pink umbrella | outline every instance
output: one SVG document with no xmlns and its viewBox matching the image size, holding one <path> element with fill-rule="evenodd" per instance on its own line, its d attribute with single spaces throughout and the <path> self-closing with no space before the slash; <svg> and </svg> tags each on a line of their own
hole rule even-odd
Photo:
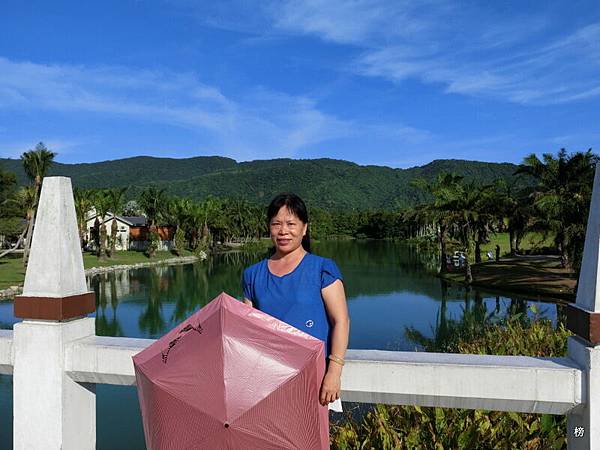
<svg viewBox="0 0 600 450">
<path fill-rule="evenodd" d="M 199 311 L 144 350 L 133 357 L 147 449 L 329 449 L 328 409 L 319 404 L 318 395 L 325 370 L 324 343 L 303 332 L 222 293 Z"/>
</svg>

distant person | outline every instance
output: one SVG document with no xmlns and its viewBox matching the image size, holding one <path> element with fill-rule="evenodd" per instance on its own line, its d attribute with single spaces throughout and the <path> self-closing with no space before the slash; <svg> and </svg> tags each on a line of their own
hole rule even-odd
<svg viewBox="0 0 600 450">
<path fill-rule="evenodd" d="M 500 259 L 500 247 L 498 244 L 495 246 L 496 254 L 496 261 L 499 261 Z"/>
<path fill-rule="evenodd" d="M 349 319 L 342 276 L 334 261 L 310 253 L 310 245 L 307 208 L 302 200 L 294 194 L 280 194 L 271 201 L 267 211 L 267 222 L 270 234 L 275 250 L 273 255 L 245 269 L 243 279 L 244 302 L 323 341 L 325 345 L 327 369 L 321 386 L 319 402 L 324 406 L 330 403 L 330 409 L 341 411 L 340 391 L 341 387 L 341 374 L 349 336 Z"/>
<path fill-rule="evenodd" d="M 487 254 L 488 261 L 492 261 L 494 258 L 493 259 L 493 254 L 491 250 L 489 250 L 488 252 L 487 250 L 486 256 Z"/>
</svg>

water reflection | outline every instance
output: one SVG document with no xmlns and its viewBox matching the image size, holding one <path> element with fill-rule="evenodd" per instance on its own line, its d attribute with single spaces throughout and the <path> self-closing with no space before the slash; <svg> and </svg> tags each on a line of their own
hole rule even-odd
<svg viewBox="0 0 600 450">
<path fill-rule="evenodd" d="M 458 341 L 474 336 L 483 328 L 491 324 L 496 323 L 505 318 L 519 317 L 525 320 L 533 313 L 528 306 L 530 302 L 522 298 L 507 298 L 503 309 L 500 295 L 496 295 L 493 304 L 487 304 L 481 291 L 469 288 L 461 288 L 464 296 L 464 302 L 457 317 L 453 317 L 448 314 L 448 298 L 451 284 L 440 278 L 440 297 L 441 301 L 434 326 L 432 326 L 430 334 L 424 333 L 411 326 L 405 327 L 405 335 L 407 339 L 415 343 L 418 348 L 438 352 L 447 352 L 454 348 Z M 536 314 L 542 317 L 551 318 L 555 324 L 554 305 L 547 305 L 540 310 L 536 307 Z"/>
<path fill-rule="evenodd" d="M 343 274 L 352 323 L 349 348 L 358 349 L 405 350 L 421 349 L 431 342 L 442 348 L 463 330 L 480 326 L 505 315 L 528 313 L 528 307 L 535 302 L 542 315 L 555 320 L 564 314 L 555 305 L 450 285 L 434 276 L 437 265 L 437 256 L 406 245 L 378 241 L 356 242 L 318 242 L 314 249 L 315 253 L 335 259 Z M 191 265 L 162 266 L 98 275 L 87 281 L 97 298 L 96 329 L 97 335 L 158 338 L 223 291 L 241 299 L 241 273 L 245 267 L 263 258 L 266 254 L 234 252 L 215 256 L 203 262 Z M 135 387 L 97 386 L 98 449 L 144 449 L 144 442 Z M 11 411 L 11 377 L 0 377 L 0 404 L 9 405 L 0 409 L 0 441 L 9 448 L 12 442 Z M 15 321 L 12 302 L 0 302 L 0 327 L 10 329 Z"/>
<path fill-rule="evenodd" d="M 407 350 L 420 349 L 433 342 L 440 351 L 460 332 L 482 326 L 491 321 L 506 315 L 527 314 L 528 299 L 487 294 L 479 290 L 453 286 L 434 276 L 437 265 L 436 254 L 419 251 L 414 247 L 387 242 L 323 242 L 315 245 L 315 253 L 335 259 L 343 273 L 352 321 L 350 344 L 351 348 L 368 348 L 394 350 Z M 158 338 L 223 291 L 238 298 L 242 296 L 240 281 L 243 269 L 263 258 L 265 253 L 232 252 L 215 256 L 203 262 L 191 265 L 162 266 L 98 275 L 89 281 L 90 287 L 96 294 L 97 304 L 97 335 Z M 544 314 L 555 320 L 556 312 L 553 304 L 544 308 Z"/>
<path fill-rule="evenodd" d="M 115 336 L 129 336 L 155 338 L 160 336 L 224 291 L 234 296 L 241 296 L 240 278 L 243 269 L 259 259 L 261 255 L 254 255 L 240 252 L 218 255 L 203 262 L 191 265 L 159 266 L 97 275 L 89 280 L 89 288 L 95 292 L 97 301 L 96 324 L 98 335 Z M 137 310 L 137 326 L 132 330 L 130 317 Z M 120 321 L 128 322 L 126 332 Z M 122 307 L 122 312 L 116 313 Z"/>
</svg>

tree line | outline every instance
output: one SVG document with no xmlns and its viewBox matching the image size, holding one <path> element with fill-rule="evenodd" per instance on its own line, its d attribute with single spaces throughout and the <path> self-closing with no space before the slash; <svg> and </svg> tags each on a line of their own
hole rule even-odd
<svg viewBox="0 0 600 450">
<path fill-rule="evenodd" d="M 535 181 L 527 186 L 498 179 L 488 184 L 472 181 L 451 173 L 440 173 L 434 180 L 416 179 L 411 184 L 424 193 L 426 201 L 414 207 L 407 208 L 362 210 L 309 207 L 311 237 L 318 239 L 345 238 L 401 239 L 427 238 L 436 242 L 440 256 L 440 271 L 446 270 L 445 256 L 449 249 L 460 249 L 481 262 L 481 246 L 489 241 L 493 233 L 508 232 L 511 255 L 519 252 L 522 239 L 528 232 L 537 232 L 554 239 L 555 250 L 560 254 L 563 265 L 578 270 L 581 258 L 597 157 L 592 151 L 569 153 L 563 149 L 556 154 L 543 154 L 541 159 L 534 154 L 527 156 L 515 171 L 515 178 L 525 173 Z M 174 251 L 208 249 L 218 242 L 246 242 L 268 236 L 265 218 L 266 205 L 235 197 L 222 198 L 209 196 L 201 200 L 167 195 L 164 188 L 149 186 L 133 198 L 129 188 L 89 189 L 75 189 L 74 198 L 82 243 L 86 228 L 86 214 L 94 207 L 100 220 L 97 237 L 97 253 L 101 257 L 114 255 L 118 225 L 114 220 L 109 231 L 102 219 L 109 213 L 127 216 L 145 215 L 150 231 L 150 254 L 157 242 L 156 227 L 171 226 L 175 228 Z M 15 175 L 0 169 L 0 235 L 25 247 L 24 261 L 26 262 L 42 180 L 56 156 L 41 143 L 20 157 L 31 185 L 17 190 Z M 467 257 L 467 282 L 471 276 Z"/>
<path fill-rule="evenodd" d="M 499 231 L 509 232 L 510 254 L 520 252 L 520 244 L 526 233 L 536 231 L 553 238 L 555 251 L 560 254 L 562 266 L 576 270 L 580 268 L 596 164 L 599 158 L 590 151 L 569 154 L 563 148 L 556 156 L 548 153 L 539 158 L 534 154 L 527 156 L 514 174 L 528 174 L 535 180 L 535 184 L 518 190 L 503 181 L 487 184 L 465 183 L 462 178 L 451 174 L 440 174 L 433 182 L 415 181 L 419 186 L 430 194 L 432 200 L 407 212 L 419 223 L 428 222 L 434 224 L 440 255 L 440 272 L 446 269 L 445 257 L 448 243 L 454 239 L 467 254 L 473 254 L 476 262 L 481 262 L 480 248 L 482 244 L 489 242 L 491 235 Z M 470 265 L 467 257 L 466 281 L 471 283 Z"/>
</svg>

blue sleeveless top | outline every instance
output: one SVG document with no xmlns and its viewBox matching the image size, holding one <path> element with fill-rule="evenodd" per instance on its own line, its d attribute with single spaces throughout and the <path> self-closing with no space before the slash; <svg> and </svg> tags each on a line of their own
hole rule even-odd
<svg viewBox="0 0 600 450">
<path fill-rule="evenodd" d="M 284 322 L 325 342 L 326 346 L 326 357 L 330 352 L 330 326 L 321 292 L 322 289 L 328 286 L 338 279 L 343 280 L 342 276 L 336 264 L 330 259 L 307 253 L 293 271 L 280 277 L 271 273 L 268 267 L 267 258 L 247 268 L 243 274 L 243 291 L 245 298 L 253 302 L 254 307 Z"/>
</svg>

